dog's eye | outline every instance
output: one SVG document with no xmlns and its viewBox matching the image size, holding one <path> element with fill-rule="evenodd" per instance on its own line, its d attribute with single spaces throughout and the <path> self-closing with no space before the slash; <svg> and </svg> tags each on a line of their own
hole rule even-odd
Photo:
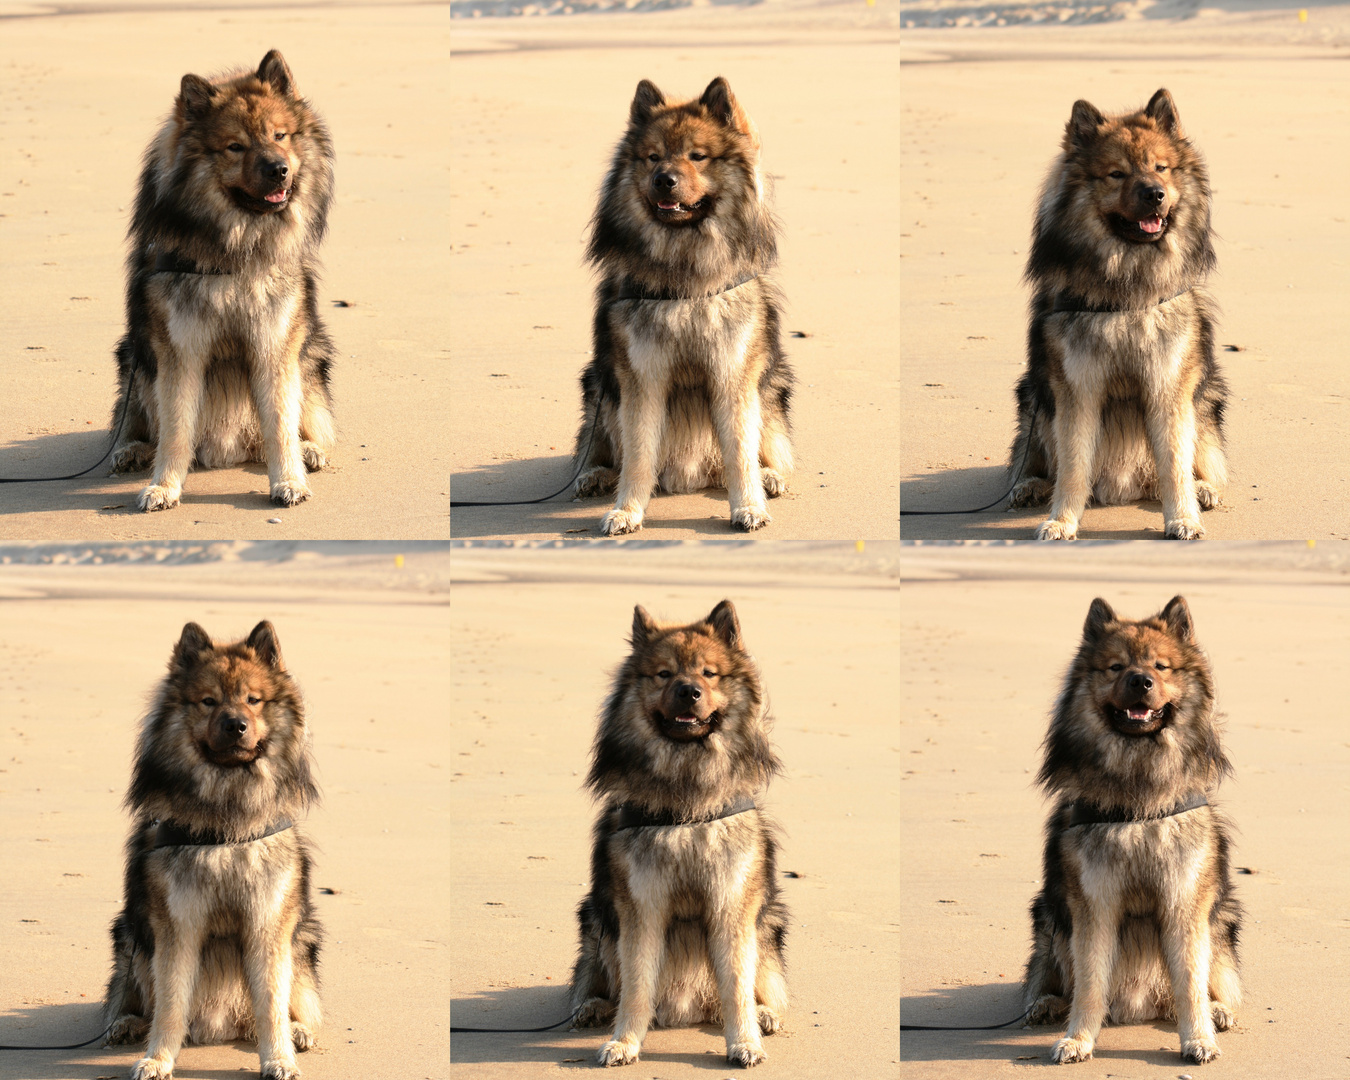
<svg viewBox="0 0 1350 1080">
<path fill-rule="evenodd" d="M 1156 171 L 1161 172 L 1167 172 L 1168 166 L 1160 163 L 1155 166 Z"/>
<path fill-rule="evenodd" d="M 1124 178 L 1126 174 L 1120 170 L 1112 170 L 1108 175 L 1114 179 L 1120 179 Z"/>
<path fill-rule="evenodd" d="M 672 677 L 672 673 L 667 670 L 662 670 L 658 672 L 656 677 L 660 678 L 665 679 Z"/>
<path fill-rule="evenodd" d="M 257 696 L 250 695 L 247 699 L 248 705 L 255 705 L 260 704 L 261 698 Z"/>
<path fill-rule="evenodd" d="M 201 704 L 206 707 L 211 708 L 216 707 L 218 703 L 217 700 L 211 697 L 202 698 Z"/>
<path fill-rule="evenodd" d="M 706 153 L 694 151 L 689 154 L 690 160 L 697 162 L 706 160 L 708 156 Z"/>
<path fill-rule="evenodd" d="M 244 145 L 237 143 L 232 143 L 226 148 L 230 151 L 236 153 L 242 153 L 245 149 Z"/>
<path fill-rule="evenodd" d="M 281 141 L 285 140 L 287 136 L 287 132 L 277 132 L 274 137 L 276 141 Z"/>
<path fill-rule="evenodd" d="M 1114 672 L 1118 672 L 1124 670 L 1124 665 L 1118 663 L 1110 666 L 1109 670 Z"/>
<path fill-rule="evenodd" d="M 704 678 L 716 678 L 718 673 L 712 670 L 708 669 L 704 669 L 702 673 Z"/>
<path fill-rule="evenodd" d="M 651 162 L 656 162 L 660 160 L 660 156 L 656 153 L 652 153 L 647 156 L 647 159 Z"/>
<path fill-rule="evenodd" d="M 1155 662 L 1155 668 L 1160 671 L 1165 671 L 1169 670 L 1169 666 L 1162 662 Z"/>
</svg>

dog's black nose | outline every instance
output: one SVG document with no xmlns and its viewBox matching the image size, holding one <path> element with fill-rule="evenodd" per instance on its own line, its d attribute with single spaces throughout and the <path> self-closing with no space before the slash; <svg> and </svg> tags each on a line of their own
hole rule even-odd
<svg viewBox="0 0 1350 1080">
<path fill-rule="evenodd" d="M 219 731 L 224 737 L 235 739 L 242 738 L 247 731 L 247 722 L 241 717 L 234 714 L 226 714 L 221 716 L 218 722 Z"/>
<path fill-rule="evenodd" d="M 1144 202 L 1152 202 L 1160 205 L 1166 198 L 1166 193 L 1165 189 L 1159 186 L 1147 187 L 1142 194 L 1142 198 Z"/>
<path fill-rule="evenodd" d="M 701 698 L 702 693 L 698 686 L 691 683 L 680 683 L 675 690 L 675 694 L 677 702 L 682 705 L 692 704 Z"/>
<path fill-rule="evenodd" d="M 679 179 L 677 175 L 667 172 L 662 172 L 655 175 L 653 179 L 653 184 L 656 189 L 660 190 L 671 191 L 677 186 Z"/>
<path fill-rule="evenodd" d="M 1154 684 L 1151 677 L 1141 672 L 1135 672 L 1130 675 L 1127 681 L 1127 686 L 1130 691 L 1143 693 L 1151 690 Z"/>
<path fill-rule="evenodd" d="M 289 166 L 283 159 L 277 158 L 263 159 L 260 165 L 261 176 L 274 183 L 279 183 L 285 180 L 289 172 Z"/>
</svg>

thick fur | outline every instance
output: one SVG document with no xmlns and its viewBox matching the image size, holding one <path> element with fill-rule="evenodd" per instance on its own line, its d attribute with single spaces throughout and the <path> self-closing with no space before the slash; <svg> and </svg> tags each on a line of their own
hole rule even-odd
<svg viewBox="0 0 1350 1080">
<path fill-rule="evenodd" d="M 595 215 L 587 256 L 601 274 L 593 327 L 593 357 L 581 376 L 583 417 L 576 444 L 579 497 L 618 491 L 615 504 L 602 520 L 601 533 L 611 535 L 639 530 L 653 488 L 679 493 L 726 486 L 732 526 L 752 531 L 771 521 L 764 499 L 784 493 L 793 465 L 788 412 L 794 377 L 780 346 L 780 294 L 768 275 L 776 259 L 776 227 L 765 197 L 758 133 L 720 76 L 695 101 L 669 102 L 650 81 L 641 81 L 631 106 L 629 126 L 614 155 Z M 628 298 L 631 292 L 663 299 Z"/>
<path fill-rule="evenodd" d="M 1017 386 L 1018 430 L 1011 452 L 1011 470 L 1027 461 L 1012 497 L 1013 507 L 1051 503 L 1049 518 L 1038 528 L 1037 539 L 1074 539 L 1086 505 L 1161 498 L 1166 538 L 1198 539 L 1205 535 L 1199 513 L 1218 504 L 1227 481 L 1223 421 L 1228 392 L 1214 356 L 1215 305 L 1202 284 L 1215 264 L 1210 222 L 1210 188 L 1203 158 L 1183 133 L 1171 94 L 1161 88 L 1142 111 L 1108 118 L 1084 100 L 1075 103 L 1059 155 L 1041 193 L 1026 276 L 1034 290 L 1028 339 L 1028 367 Z M 1054 310 L 1064 306 L 1113 310 Z"/>
<path fill-rule="evenodd" d="M 147 1053 L 131 1070 L 131 1080 L 165 1080 L 183 1042 L 208 1043 L 257 1038 L 263 1080 L 295 1080 L 295 1051 L 309 1049 L 321 1022 L 317 964 L 323 934 L 311 903 L 311 851 L 298 825 L 255 840 L 283 816 L 295 821 L 319 795 L 312 777 L 308 730 L 299 689 L 284 667 L 273 625 L 261 621 L 245 641 L 217 646 L 197 623 L 187 623 L 139 736 L 131 784 L 125 800 L 136 821 L 127 844 L 124 907 L 112 926 L 114 968 L 104 1000 L 111 1044 L 149 1041 Z M 155 847 L 156 826 L 163 820 L 225 843 Z"/>
<path fill-rule="evenodd" d="M 126 334 L 115 349 L 120 387 L 112 423 L 123 425 L 113 457 L 114 474 L 153 468 L 152 482 L 139 495 L 140 510 L 164 510 L 177 504 L 191 464 L 215 468 L 252 460 L 267 462 L 271 500 L 289 507 L 311 495 L 305 471 L 321 469 L 336 442 L 329 377 L 335 351 L 317 311 L 318 252 L 333 195 L 332 146 L 327 128 L 308 102 L 300 97 L 281 53 L 271 50 L 257 70 L 208 79 L 185 75 L 173 111 L 146 153 L 129 238 Z M 179 269 L 155 268 L 166 257 Z"/>
<path fill-rule="evenodd" d="M 1237 951 L 1242 915 L 1229 878 L 1230 825 L 1213 804 L 1214 791 L 1231 767 L 1220 746 L 1210 663 L 1196 642 L 1186 601 L 1177 596 L 1156 616 L 1137 622 L 1118 618 L 1103 599 L 1092 601 L 1081 646 L 1066 678 L 1045 743 L 1045 760 L 1037 779 L 1057 804 L 1047 821 L 1042 890 L 1032 903 L 1033 945 L 1024 984 L 1030 1024 L 1068 1021 L 1067 1034 L 1054 1045 L 1052 1060 L 1063 1063 L 1090 1059 L 1103 1020 L 1125 1023 L 1161 1018 L 1177 1018 L 1182 1058 L 1202 1064 L 1219 1055 L 1214 1032 L 1232 1026 L 1241 995 Z M 1070 825 L 1074 801 L 1151 820 Z M 1204 793 L 1210 805 L 1162 817 L 1189 797 Z"/>
<path fill-rule="evenodd" d="M 766 1059 L 760 1035 L 777 1032 L 787 1007 L 784 952 L 788 915 L 776 884 L 776 830 L 759 808 L 711 821 L 705 819 L 742 798 L 762 791 L 781 766 L 768 741 L 770 722 L 757 667 L 743 645 L 733 604 L 723 600 L 704 621 L 682 626 L 657 624 L 640 605 L 634 612 L 631 654 L 619 670 L 600 723 L 588 785 L 604 805 L 594 828 L 590 892 L 579 907 L 580 951 L 571 980 L 577 1026 L 599 1026 L 614 1018 L 614 1034 L 598 1052 L 601 1065 L 620 1065 L 635 1062 L 648 1027 L 720 1022 L 725 1028 L 728 1061 L 750 1067 Z M 621 828 L 624 803 L 693 823 Z"/>
</svg>

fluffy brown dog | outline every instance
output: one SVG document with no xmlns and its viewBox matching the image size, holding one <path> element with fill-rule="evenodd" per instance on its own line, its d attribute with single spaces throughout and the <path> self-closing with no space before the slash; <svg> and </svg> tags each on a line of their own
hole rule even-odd
<svg viewBox="0 0 1350 1080">
<path fill-rule="evenodd" d="M 571 981 L 577 1026 L 599 1025 L 615 1017 L 614 1035 L 598 1052 L 601 1065 L 635 1063 L 649 1025 L 724 1023 L 728 1061 L 750 1067 L 765 1059 L 761 1035 L 777 1032 L 787 1006 L 784 953 L 788 913 L 778 894 L 775 835 L 755 798 L 781 766 L 768 741 L 769 720 L 756 664 L 744 648 L 734 605 L 723 600 L 705 620 L 687 625 L 660 625 L 639 605 L 633 617 L 632 652 L 617 675 L 598 730 L 588 785 L 605 804 L 594 830 L 590 892 L 579 908 L 580 950 Z"/>
<path fill-rule="evenodd" d="M 1220 1054 L 1214 1033 L 1232 1026 L 1240 995 L 1237 948 L 1242 912 L 1231 887 L 1228 824 L 1211 803 L 1221 778 L 1232 769 L 1220 746 L 1210 663 L 1197 642 L 1186 600 L 1175 596 L 1158 615 L 1137 622 L 1119 618 L 1102 598 L 1092 601 L 1079 650 L 1066 678 L 1045 743 L 1045 760 L 1037 779 L 1057 802 L 1047 823 L 1042 889 L 1032 905 L 1033 948 L 1024 981 L 1030 1024 L 1056 1022 L 1068 1014 L 1068 1032 L 1053 1048 L 1052 1060 L 1065 1063 L 1090 1059 L 1104 1019 L 1122 1024 L 1161 1017 L 1178 1019 L 1182 1057 L 1201 1064 Z"/>
<path fill-rule="evenodd" d="M 168 674 L 143 725 L 126 803 L 137 819 L 127 845 L 124 908 L 113 924 L 114 970 L 106 994 L 106 1022 L 111 1025 L 110 1044 L 149 1040 L 148 1052 L 131 1070 L 131 1080 L 168 1080 L 183 1041 L 202 1043 L 257 1038 L 263 1080 L 296 1080 L 295 1050 L 309 1050 L 321 1021 L 317 968 L 322 932 L 310 901 L 310 849 L 294 820 L 319 796 L 310 771 L 309 736 L 299 689 L 285 669 L 273 625 L 261 621 L 246 640 L 217 646 L 198 624 L 187 623 L 171 657 Z"/>
</svg>

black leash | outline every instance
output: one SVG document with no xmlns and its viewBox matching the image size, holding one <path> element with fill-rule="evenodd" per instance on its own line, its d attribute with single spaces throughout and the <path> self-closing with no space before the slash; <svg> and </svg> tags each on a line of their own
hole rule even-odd
<svg viewBox="0 0 1350 1080">
<path fill-rule="evenodd" d="M 107 1036 L 112 1029 L 112 1023 L 100 1035 L 81 1043 L 58 1046 L 17 1046 L 0 1044 L 0 1050 L 61 1050 L 82 1048 L 100 1040 Z"/>
<path fill-rule="evenodd" d="M 130 404 L 131 382 L 134 377 L 136 361 L 133 353 L 133 361 L 128 375 L 126 399 L 112 439 L 104 453 L 94 464 L 80 472 L 64 476 L 24 478 L 0 478 L 0 483 L 26 483 L 60 481 L 79 478 L 95 470 L 107 460 L 116 446 L 121 433 Z"/>
<path fill-rule="evenodd" d="M 528 505 L 540 503 L 551 500 L 571 488 L 581 474 L 589 457 L 599 419 L 597 415 L 592 424 L 590 435 L 585 452 L 578 459 L 577 469 L 570 480 L 561 488 L 548 496 L 529 500 L 503 501 L 451 501 L 450 508 L 495 506 Z"/>
<path fill-rule="evenodd" d="M 1032 433 L 1039 414 L 1039 408 L 1033 412 L 1032 421 L 1028 428 L 1028 433 L 1022 461 L 1014 478 L 1008 489 L 997 499 L 983 507 L 966 510 L 900 510 L 900 516 L 926 516 L 971 514 L 985 511 L 1001 503 L 1010 496 L 1013 490 L 1020 481 L 1024 472 L 1029 454 Z"/>
<path fill-rule="evenodd" d="M 580 1006 L 568 1016 L 559 1022 L 543 1027 L 524 1029 L 511 1029 L 460 1027 L 450 1027 L 450 1033 L 538 1033 L 553 1030 L 572 1021 L 580 1011 Z"/>
<path fill-rule="evenodd" d="M 909 1025 L 901 1024 L 900 1031 L 944 1031 L 995 1030 L 1008 1027 L 1021 1021 L 1027 1017 L 1031 1010 L 1030 1005 L 1025 1012 L 1018 1017 L 1003 1024 L 983 1026 L 960 1026 L 956 1027 L 940 1026 Z"/>
</svg>

